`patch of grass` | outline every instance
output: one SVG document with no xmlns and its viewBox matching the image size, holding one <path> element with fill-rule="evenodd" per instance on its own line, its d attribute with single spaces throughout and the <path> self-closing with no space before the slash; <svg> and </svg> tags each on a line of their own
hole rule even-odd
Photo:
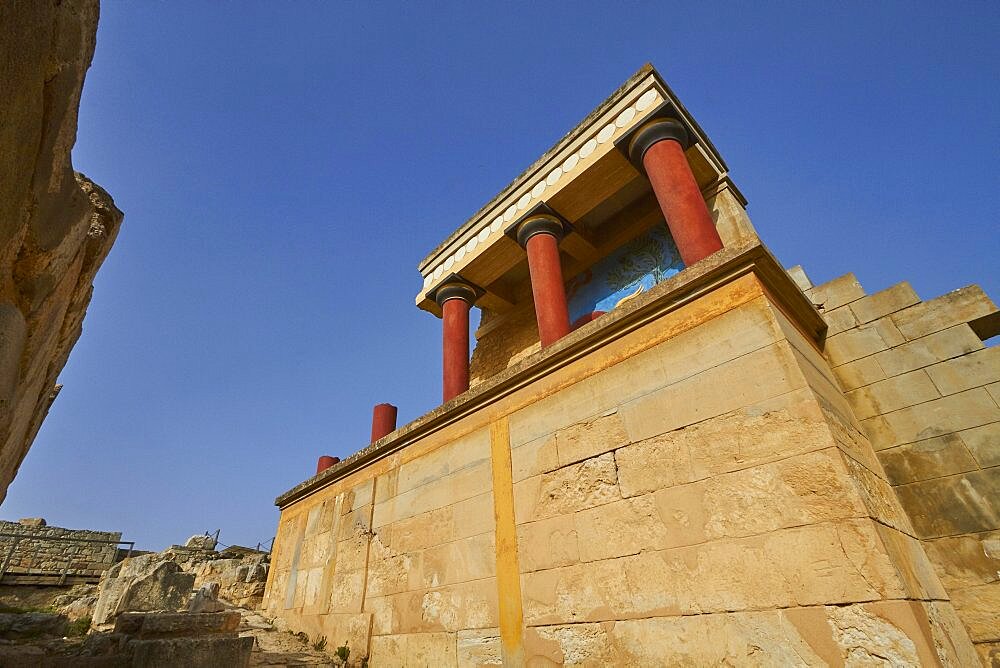
<svg viewBox="0 0 1000 668">
<path fill-rule="evenodd" d="M 326 636 L 321 636 L 316 642 L 312 643 L 312 648 L 317 651 L 322 651 L 326 648 L 327 644 L 327 640 Z"/>
<path fill-rule="evenodd" d="M 92 620 L 90 616 L 85 616 L 69 623 L 67 633 L 68 637 L 78 637 L 87 635 L 91 625 Z"/>
</svg>

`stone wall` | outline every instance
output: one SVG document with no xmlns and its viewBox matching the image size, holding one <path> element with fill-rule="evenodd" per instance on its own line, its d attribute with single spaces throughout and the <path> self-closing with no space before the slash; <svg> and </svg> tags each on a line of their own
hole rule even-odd
<svg viewBox="0 0 1000 668">
<path fill-rule="evenodd" d="M 1000 661 L 1000 347 L 985 347 L 984 340 L 1000 333 L 1000 311 L 978 286 L 967 287 L 925 302 L 905 282 L 868 296 L 851 273 L 815 288 L 800 274 L 802 284 L 829 324 L 826 353 L 848 401 L 872 443 L 888 478 L 908 515 L 958 613 L 985 661 Z"/>
<path fill-rule="evenodd" d="M 57 377 L 81 332 L 82 321 L 91 296 L 93 279 L 115 239 L 122 215 L 104 190 L 73 170 L 70 153 L 76 138 L 77 114 L 84 77 L 93 56 L 98 15 L 98 0 L 42 0 L 0 3 L 0 25 L 18 27 L 0 31 L 0 162 L 0 503 L 58 391 Z"/>
<path fill-rule="evenodd" d="M 710 275 L 741 255 L 728 248 L 708 263 L 701 263 L 488 382 L 462 400 L 397 431 L 400 442 L 390 453 L 351 468 L 353 458 L 278 499 L 282 508 L 264 609 L 295 629 L 370 653 L 372 665 L 699 665 L 725 662 L 834 664 L 888 661 L 900 665 L 972 665 L 976 654 L 871 446 L 820 349 L 801 294 L 785 277 L 767 286 L 757 271 Z"/>
<path fill-rule="evenodd" d="M 0 536 L 0 564 L 10 555 L 4 577 L 27 574 L 48 576 L 45 581 L 51 581 L 51 576 L 61 576 L 64 572 L 71 576 L 98 577 L 116 562 L 121 533 L 68 529 L 52 526 L 27 524 L 0 520 L 0 532 L 17 534 L 25 537 L 16 539 L 9 536 Z M 70 538 L 80 541 L 109 541 L 103 543 L 56 540 Z M 12 553 L 10 547 L 16 543 Z"/>
</svg>

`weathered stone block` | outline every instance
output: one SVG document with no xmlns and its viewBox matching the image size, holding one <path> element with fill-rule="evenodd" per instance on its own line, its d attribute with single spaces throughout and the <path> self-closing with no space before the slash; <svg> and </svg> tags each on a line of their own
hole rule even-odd
<svg viewBox="0 0 1000 668">
<path fill-rule="evenodd" d="M 147 668 L 175 668 L 179 666 L 194 668 L 214 668 L 220 666 L 230 666 L 237 668 L 248 667 L 254 640 L 251 636 L 242 638 L 177 638 L 142 640 L 129 640 L 127 650 L 132 658 L 132 665 Z"/>
<path fill-rule="evenodd" d="M 968 325 L 960 324 L 942 331 L 934 333 L 875 355 L 875 360 L 887 376 L 894 376 L 984 348 L 984 344 Z"/>
<path fill-rule="evenodd" d="M 877 382 L 845 394 L 854 409 L 855 416 L 860 420 L 929 401 L 940 396 L 938 389 L 924 370 L 917 370 L 912 372 Z"/>
<path fill-rule="evenodd" d="M 801 265 L 796 265 L 786 270 L 789 275 L 800 289 L 804 292 L 809 290 L 814 286 Z"/>
<path fill-rule="evenodd" d="M 952 602 L 965 625 L 973 642 L 1000 642 L 1000 582 L 961 589 L 951 592 Z"/>
<path fill-rule="evenodd" d="M 787 342 L 780 342 L 698 374 L 628 403 L 621 410 L 631 441 L 638 441 L 717 416 L 797 389 L 804 384 L 804 379 Z"/>
<path fill-rule="evenodd" d="M 865 293 L 857 279 L 853 273 L 849 273 L 808 290 L 807 295 L 813 303 L 824 311 L 830 311 L 864 297 Z"/>
<path fill-rule="evenodd" d="M 962 440 L 972 453 L 982 468 L 1000 465 L 1000 423 L 993 423 L 960 432 Z"/>
<path fill-rule="evenodd" d="M 927 372 L 942 395 L 952 394 L 976 387 L 1000 381 L 1000 347 L 991 347 L 960 357 L 936 364 L 927 368 Z"/>
<path fill-rule="evenodd" d="M 564 466 L 614 450 L 625 445 L 629 442 L 624 424 L 618 412 L 614 411 L 557 431 L 554 435 L 559 465 Z"/>
<path fill-rule="evenodd" d="M 498 628 L 490 629 L 459 631 L 456 639 L 457 651 L 457 662 L 458 666 L 474 668 L 482 668 L 490 666 L 503 666 L 500 633 Z"/>
<path fill-rule="evenodd" d="M 24 613 L 0 613 L 0 638 L 8 641 L 13 640 L 65 636 L 68 626 L 67 618 L 58 614 L 35 612 L 28 612 Z"/>
<path fill-rule="evenodd" d="M 119 615 L 115 621 L 114 632 L 142 638 L 181 636 L 194 636 L 218 634 L 235 634 L 240 624 L 241 614 L 236 611 L 221 612 L 195 613 L 180 612 L 174 613 L 158 612 L 136 613 L 127 612 Z"/>
<path fill-rule="evenodd" d="M 826 339 L 825 344 L 825 352 L 834 367 L 854 361 L 888 349 L 892 346 L 885 340 L 877 327 L 872 323 L 856 328 L 847 330 Z"/>
<path fill-rule="evenodd" d="M 621 495 L 618 486 L 617 471 L 613 455 L 608 453 L 562 468 L 552 473 L 539 476 L 514 484 L 515 514 L 518 522 L 524 522 L 567 514 L 620 499 Z"/>
<path fill-rule="evenodd" d="M 887 289 L 855 301 L 851 303 L 849 307 L 856 316 L 859 323 L 866 323 L 896 312 L 920 302 L 919 298 L 908 282 L 902 282 Z"/>
<path fill-rule="evenodd" d="M 1000 498 L 1000 467 L 978 471 L 895 487 L 897 495 L 910 517 L 919 537 L 926 538 L 990 531 L 1000 528 L 1000 517 L 995 506 L 995 500 Z M 942 507 L 949 510 L 945 513 L 941 512 Z"/>
<path fill-rule="evenodd" d="M 965 287 L 929 301 L 923 302 L 891 316 L 901 333 L 910 341 L 948 328 L 955 325 L 969 322 L 996 312 L 997 308 L 979 286 L 972 285 Z"/>
<path fill-rule="evenodd" d="M 891 483 L 895 485 L 904 484 L 967 472 L 980 468 L 959 434 L 950 434 L 937 437 L 880 451 L 878 456 Z"/>
<path fill-rule="evenodd" d="M 580 561 L 577 526 L 572 515 L 560 515 L 560 516 L 517 525 L 518 547 L 518 559 L 520 570 L 526 572 L 571 565 Z"/>
<path fill-rule="evenodd" d="M 914 442 L 995 422 L 1000 421 L 1000 409 L 984 388 L 977 388 L 865 420 L 863 424 L 877 450 Z"/>
<path fill-rule="evenodd" d="M 953 536 L 924 541 L 923 545 L 943 585 L 950 591 L 973 586 L 1000 582 L 1000 531 Z"/>
<path fill-rule="evenodd" d="M 645 550 L 657 550 L 667 547 L 667 528 L 661 519 L 657 504 L 651 495 L 617 501 L 579 512 L 575 516 L 580 556 L 581 561 L 594 561 L 635 554 Z"/>
<path fill-rule="evenodd" d="M 372 526 L 376 528 L 465 500 L 478 495 L 492 487 L 492 472 L 489 460 L 484 460 L 470 466 L 402 493 L 386 501 L 375 504 Z"/>
<path fill-rule="evenodd" d="M 844 306 L 824 313 L 823 317 L 828 326 L 827 337 L 831 337 L 847 330 L 857 327 L 858 321 L 850 306 Z"/>
</svg>

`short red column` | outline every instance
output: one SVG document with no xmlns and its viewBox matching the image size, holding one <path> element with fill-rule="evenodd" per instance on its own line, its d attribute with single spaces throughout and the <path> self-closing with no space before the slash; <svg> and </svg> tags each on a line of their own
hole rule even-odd
<svg viewBox="0 0 1000 668">
<path fill-rule="evenodd" d="M 526 220 L 519 228 L 517 234 L 518 242 L 526 248 L 535 311 L 541 345 L 543 348 L 557 341 L 571 331 L 558 245 L 563 235 L 563 225 L 558 221 L 547 217 Z"/>
<path fill-rule="evenodd" d="M 397 407 L 391 404 L 386 403 L 376 404 L 373 410 L 371 436 L 371 442 L 377 441 L 395 430 L 397 417 Z"/>
<path fill-rule="evenodd" d="M 334 457 L 325 455 L 318 458 L 316 473 L 318 474 L 338 463 L 339 463 L 340 459 L 338 457 Z"/>
<path fill-rule="evenodd" d="M 640 162 L 645 170 L 678 250 L 685 265 L 689 266 L 723 248 L 722 242 L 684 153 L 684 147 L 687 143 L 687 132 L 677 120 L 663 119 L 654 122 L 641 129 L 632 140 L 630 154 L 635 162 Z"/>
<path fill-rule="evenodd" d="M 469 311 L 477 295 L 475 288 L 464 282 L 452 282 L 444 285 L 436 291 L 435 298 L 442 309 L 443 329 L 443 400 L 445 403 L 469 389 Z"/>
</svg>

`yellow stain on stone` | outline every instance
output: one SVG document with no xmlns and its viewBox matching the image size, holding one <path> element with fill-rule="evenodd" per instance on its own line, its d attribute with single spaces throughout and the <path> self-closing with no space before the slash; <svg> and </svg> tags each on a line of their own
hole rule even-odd
<svg viewBox="0 0 1000 668">
<path fill-rule="evenodd" d="M 498 591 L 498 615 L 504 666 L 524 666 L 523 631 L 523 617 L 514 510 L 512 471 L 508 418 L 504 416 L 491 423 L 490 427 L 496 547 L 496 583 Z"/>
</svg>

